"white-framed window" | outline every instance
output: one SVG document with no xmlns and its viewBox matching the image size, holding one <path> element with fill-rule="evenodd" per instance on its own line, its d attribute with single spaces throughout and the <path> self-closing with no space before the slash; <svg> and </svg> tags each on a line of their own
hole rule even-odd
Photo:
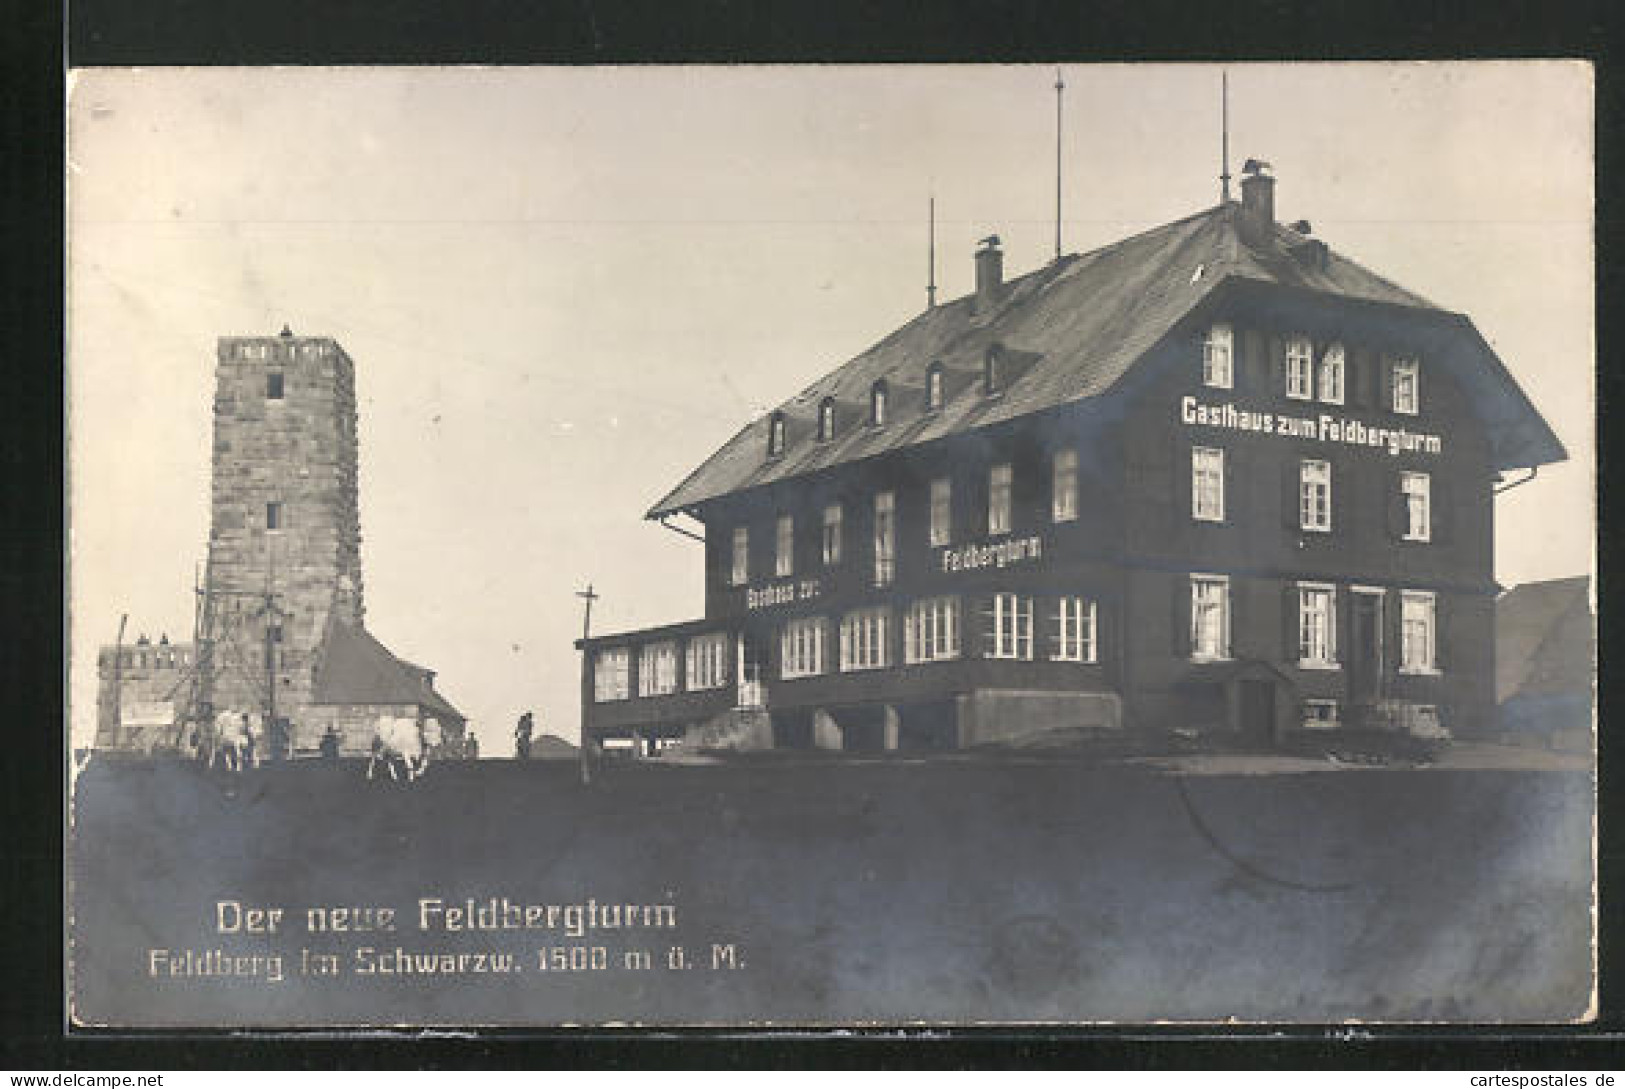
<svg viewBox="0 0 1625 1089">
<path fill-rule="evenodd" d="M 1340 725 L 1339 705 L 1338 701 L 1329 699 L 1305 699 L 1303 703 L 1302 727 L 1310 729 L 1335 729 Z"/>
<path fill-rule="evenodd" d="M 841 503 L 827 504 L 823 513 L 822 536 L 822 561 L 827 566 L 833 566 L 840 563 L 842 555 L 843 521 L 844 513 Z"/>
<path fill-rule="evenodd" d="M 1013 476 L 1013 469 L 1009 463 L 992 466 L 990 473 L 989 501 L 988 512 L 988 534 L 993 535 L 1008 533 L 1011 529 L 1011 503 Z"/>
<path fill-rule="evenodd" d="M 1306 531 L 1327 532 L 1331 531 L 1331 467 L 1329 462 L 1315 459 L 1305 459 L 1300 462 L 1300 483 L 1299 490 L 1300 512 L 1300 528 Z"/>
<path fill-rule="evenodd" d="M 729 641 L 724 632 L 690 637 L 686 650 L 686 688 L 690 691 L 701 691 L 722 687 L 728 681 Z"/>
<path fill-rule="evenodd" d="M 676 642 L 668 640 L 645 645 L 640 648 L 638 678 L 638 696 L 643 697 L 667 695 L 676 691 L 677 683 L 676 671 L 677 663 Z"/>
<path fill-rule="evenodd" d="M 1401 592 L 1401 672 L 1430 673 L 1436 671 L 1436 597 L 1431 591 L 1406 591 Z"/>
<path fill-rule="evenodd" d="M 1233 387 L 1233 331 L 1230 325 L 1221 323 L 1210 327 L 1203 343 L 1203 381 L 1205 385 L 1216 388 L 1229 389 Z"/>
<path fill-rule="evenodd" d="M 1195 660 L 1219 660 L 1229 658 L 1230 635 L 1229 580 L 1227 576 L 1191 575 L 1191 653 Z"/>
<path fill-rule="evenodd" d="M 1404 540 L 1428 542 L 1431 538 L 1431 479 L 1429 474 L 1418 472 L 1401 472 L 1401 488 L 1405 509 L 1405 519 Z"/>
<path fill-rule="evenodd" d="M 951 478 L 943 477 L 930 481 L 929 532 L 929 546 L 934 547 L 947 546 L 951 541 L 952 499 Z"/>
<path fill-rule="evenodd" d="M 734 527 L 732 538 L 730 583 L 735 586 L 745 585 L 749 578 L 749 527 Z"/>
<path fill-rule="evenodd" d="M 889 665 L 890 610 L 882 606 L 850 611 L 842 618 L 840 630 L 840 670 L 847 671 L 881 668 Z"/>
<path fill-rule="evenodd" d="M 870 421 L 872 426 L 879 427 L 884 426 L 887 420 L 888 398 L 888 386 L 884 379 L 874 381 L 871 388 L 870 409 Z"/>
<path fill-rule="evenodd" d="M 786 428 L 785 419 L 782 413 L 776 412 L 771 418 L 770 423 L 768 451 L 768 457 L 778 457 L 784 453 Z"/>
<path fill-rule="evenodd" d="M 1298 583 L 1298 662 L 1300 666 L 1315 667 L 1331 667 L 1336 665 L 1336 602 L 1335 589 L 1332 585 L 1315 583 Z"/>
<path fill-rule="evenodd" d="M 911 664 L 923 662 L 956 659 L 960 654 L 960 599 L 953 595 L 915 601 L 911 604 L 905 617 L 905 661 Z"/>
<path fill-rule="evenodd" d="M 876 586 L 886 586 L 891 584 L 895 576 L 895 542 L 896 532 L 895 493 L 887 491 L 876 494 L 875 500 L 874 525 L 874 582 Z"/>
<path fill-rule="evenodd" d="M 1063 596 L 1057 600 L 1056 605 L 1053 648 L 1050 656 L 1052 660 L 1091 663 L 1098 661 L 1096 602 L 1080 596 Z"/>
<path fill-rule="evenodd" d="M 935 412 L 940 410 L 944 403 L 944 373 L 941 363 L 933 363 L 927 370 L 927 411 Z"/>
<path fill-rule="evenodd" d="M 821 617 L 788 620 L 781 631 L 781 644 L 780 671 L 782 680 L 823 674 L 826 670 L 827 638 L 827 621 Z"/>
<path fill-rule="evenodd" d="M 1053 457 L 1052 472 L 1052 519 L 1057 523 L 1075 520 L 1077 516 L 1078 478 L 1078 455 L 1076 449 L 1065 449 L 1056 452 Z"/>
<path fill-rule="evenodd" d="M 987 657 L 1004 659 L 1033 660 L 1033 600 L 1030 596 L 1013 593 L 997 593 L 988 600 L 984 615 L 985 652 Z"/>
<path fill-rule="evenodd" d="M 1392 410 L 1396 413 L 1415 415 L 1419 411 L 1418 378 L 1419 369 L 1417 360 L 1413 358 L 1395 359 L 1391 362 Z"/>
<path fill-rule="evenodd" d="M 827 441 L 834 438 L 835 432 L 835 407 L 833 397 L 825 397 L 820 404 L 818 420 L 818 440 Z"/>
<path fill-rule="evenodd" d="M 777 518 L 776 528 L 775 577 L 788 577 L 794 573 L 794 517 L 789 514 L 782 514 Z"/>
<path fill-rule="evenodd" d="M 1320 399 L 1325 403 L 1341 405 L 1344 401 L 1346 366 L 1346 352 L 1342 343 L 1333 343 L 1327 347 L 1321 358 L 1319 378 Z"/>
<path fill-rule="evenodd" d="M 594 663 L 594 693 L 595 703 L 629 699 L 630 650 L 624 647 L 597 651 Z"/>
<path fill-rule="evenodd" d="M 1308 337 L 1296 336 L 1289 340 L 1286 347 L 1286 397 L 1307 400 L 1312 397 L 1313 375 L 1313 354 L 1312 345 Z"/>
<path fill-rule="evenodd" d="M 1192 447 L 1192 518 L 1202 521 L 1223 522 L 1225 515 L 1224 476 L 1224 452 L 1223 448 Z"/>
</svg>

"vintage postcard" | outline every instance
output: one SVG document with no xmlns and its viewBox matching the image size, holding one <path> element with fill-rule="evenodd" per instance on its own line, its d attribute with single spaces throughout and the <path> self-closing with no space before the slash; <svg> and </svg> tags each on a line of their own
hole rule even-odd
<svg viewBox="0 0 1625 1089">
<path fill-rule="evenodd" d="M 1595 1008 L 1593 86 L 1583 62 L 1350 64 L 77 70 L 68 92 L 70 611 L 68 1019 L 76 1030 L 560 1026 L 775 1026 L 1588 1021 Z"/>
</svg>

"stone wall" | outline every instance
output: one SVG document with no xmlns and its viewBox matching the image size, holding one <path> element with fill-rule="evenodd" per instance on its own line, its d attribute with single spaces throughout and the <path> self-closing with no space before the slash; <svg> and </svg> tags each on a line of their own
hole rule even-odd
<svg viewBox="0 0 1625 1089">
<path fill-rule="evenodd" d="M 106 750 L 150 751 L 171 747 L 178 734 L 174 720 L 183 713 L 190 690 L 188 673 L 194 652 L 190 644 L 134 644 L 120 648 L 103 647 L 98 654 L 98 683 L 96 748 Z"/>
</svg>

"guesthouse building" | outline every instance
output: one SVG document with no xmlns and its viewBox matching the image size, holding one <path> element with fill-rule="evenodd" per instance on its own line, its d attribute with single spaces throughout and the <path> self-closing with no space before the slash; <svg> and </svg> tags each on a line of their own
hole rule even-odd
<svg viewBox="0 0 1625 1089">
<path fill-rule="evenodd" d="M 1275 178 L 1256 168 L 1242 180 L 1242 198 L 1008 280 L 997 238 L 975 253 L 975 293 L 935 306 L 744 428 L 647 511 L 650 519 L 688 518 L 704 529 L 705 599 L 699 620 L 583 639 L 582 735 L 595 746 L 732 748 L 944 749 L 1078 731 L 1171 730 L 1223 733 L 1271 746 L 1295 731 L 1358 727 L 1465 734 L 1489 728 L 1495 708 L 1493 491 L 1506 474 L 1564 459 L 1563 447 L 1473 324 L 1335 253 L 1304 224 L 1275 221 Z"/>
</svg>

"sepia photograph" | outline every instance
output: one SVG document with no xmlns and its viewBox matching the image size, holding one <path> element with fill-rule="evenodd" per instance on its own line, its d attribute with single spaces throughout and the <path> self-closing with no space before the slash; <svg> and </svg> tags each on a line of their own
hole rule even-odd
<svg viewBox="0 0 1625 1089">
<path fill-rule="evenodd" d="M 1555 60 L 1367 63 L 77 68 L 67 83 L 67 1007 L 69 1029 L 808 1028 L 1270 1024 L 1582 1024 L 1596 1020 L 1596 554 L 1593 68 Z"/>
</svg>

